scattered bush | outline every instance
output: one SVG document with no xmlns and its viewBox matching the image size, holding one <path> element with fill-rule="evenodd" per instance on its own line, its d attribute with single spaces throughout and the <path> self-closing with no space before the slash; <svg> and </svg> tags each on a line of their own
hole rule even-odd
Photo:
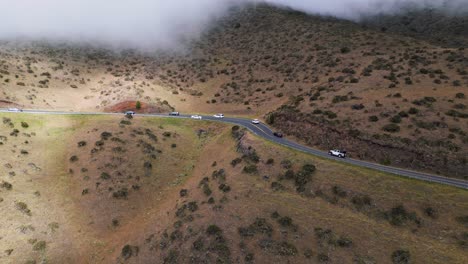
<svg viewBox="0 0 468 264">
<path fill-rule="evenodd" d="M 341 53 L 344 54 L 348 53 L 352 50 L 348 47 L 342 47 L 340 50 Z"/>
<path fill-rule="evenodd" d="M 253 164 L 248 164 L 250 165 L 246 165 L 243 169 L 243 172 L 249 174 L 253 174 L 258 172 L 258 170 L 257 166 Z"/>
<path fill-rule="evenodd" d="M 356 206 L 356 208 L 360 209 L 366 206 L 370 206 L 372 202 L 372 200 L 370 196 L 363 194 L 365 195 L 358 194 L 360 195 L 356 195 L 351 198 L 351 202 Z"/>
<path fill-rule="evenodd" d="M 31 212 L 26 203 L 22 202 L 16 202 L 15 205 L 16 209 L 17 209 L 22 212 L 30 216 L 31 216 Z"/>
<path fill-rule="evenodd" d="M 132 246 L 127 244 L 127 245 L 124 246 L 121 251 L 121 257 L 125 260 L 129 259 L 130 257 L 138 255 L 139 249 L 140 248 L 136 246 Z"/>
<path fill-rule="evenodd" d="M 219 189 L 223 192 L 228 192 L 232 189 L 231 188 L 230 186 L 223 183 L 224 184 L 220 184 L 219 186 Z"/>
<path fill-rule="evenodd" d="M 365 108 L 366 107 L 362 104 L 355 104 L 350 107 L 354 110 L 361 110 Z"/>
<path fill-rule="evenodd" d="M 408 112 L 410 114 L 415 115 L 413 114 L 418 114 L 419 112 L 419 110 L 417 108 L 411 107 Z"/>
<path fill-rule="evenodd" d="M 435 209 L 431 207 L 426 207 L 424 210 L 425 215 L 432 218 L 436 218 L 437 217 L 437 213 Z"/>
<path fill-rule="evenodd" d="M 181 189 L 179 193 L 180 195 L 180 197 L 184 197 L 188 195 L 188 190 L 186 189 Z"/>
<path fill-rule="evenodd" d="M 419 221 L 415 213 L 411 213 L 407 211 L 405 207 L 403 205 L 399 205 L 389 210 L 391 211 L 385 213 L 386 217 L 391 224 L 396 226 L 400 226 L 406 222 L 406 221 L 411 220 L 415 221 L 417 224 Z"/>
<path fill-rule="evenodd" d="M 337 185 L 334 185 L 332 188 L 332 190 L 333 194 L 339 197 L 342 197 L 343 198 L 347 196 L 347 192 L 344 189 Z"/>
<path fill-rule="evenodd" d="M 231 161 L 231 165 L 234 167 L 238 164 L 242 162 L 242 159 L 241 158 L 237 158 Z"/>
<path fill-rule="evenodd" d="M 466 225 L 464 226 L 468 227 L 468 215 L 463 215 L 465 216 L 460 216 L 456 217 L 456 220 L 461 224 Z"/>
<path fill-rule="evenodd" d="M 286 189 L 281 183 L 277 182 L 272 182 L 271 184 L 271 188 L 275 191 L 279 191 L 286 190 Z"/>
<path fill-rule="evenodd" d="M 40 251 L 45 250 L 46 246 L 46 242 L 44 241 L 39 241 L 35 243 L 33 247 L 33 250 L 36 251 Z"/>
<path fill-rule="evenodd" d="M 290 217 L 286 216 L 279 218 L 278 221 L 279 224 L 284 227 L 288 227 L 292 226 L 293 222 L 293 221 Z"/>
<path fill-rule="evenodd" d="M 371 122 L 376 122 L 380 119 L 376 116 L 374 114 L 373 116 L 369 116 L 368 120 Z"/>
<path fill-rule="evenodd" d="M 381 128 L 384 130 L 384 131 L 392 133 L 395 133 L 400 131 L 400 127 L 396 124 L 392 123 L 393 124 L 388 124 Z"/>
<path fill-rule="evenodd" d="M 128 195 L 128 189 L 124 187 L 114 192 L 113 193 L 113 197 L 117 199 L 127 199 Z"/>
<path fill-rule="evenodd" d="M 402 250 L 401 249 L 394 251 L 391 256 L 392 262 L 395 264 L 406 264 L 410 263 L 410 252 L 406 250 Z"/>
<path fill-rule="evenodd" d="M 11 190 L 12 188 L 12 184 L 8 182 L 4 181 L 2 181 L 2 184 L 1 182 L 0 187 L 5 189 L 7 190 Z"/>
<path fill-rule="evenodd" d="M 21 126 L 24 128 L 28 128 L 29 126 L 30 125 L 26 122 L 21 122 Z"/>
<path fill-rule="evenodd" d="M 212 193 L 212 191 L 207 183 L 203 184 L 203 192 L 206 196 L 210 196 Z"/>
<path fill-rule="evenodd" d="M 220 228 L 216 225 L 213 224 L 207 227 L 209 228 L 206 229 L 206 233 L 211 236 L 218 236 L 222 234 L 222 229 Z"/>
<path fill-rule="evenodd" d="M 468 118 L 468 114 L 464 113 L 451 109 L 452 110 L 447 111 L 445 114 L 452 117 L 461 118 Z"/>
<path fill-rule="evenodd" d="M 396 115 L 391 118 L 390 119 L 391 122 L 394 123 L 401 123 L 401 119 L 402 120 L 400 115 Z"/>
<path fill-rule="evenodd" d="M 106 180 L 110 179 L 111 177 L 108 173 L 104 172 L 102 172 L 100 176 L 101 179 Z"/>
</svg>

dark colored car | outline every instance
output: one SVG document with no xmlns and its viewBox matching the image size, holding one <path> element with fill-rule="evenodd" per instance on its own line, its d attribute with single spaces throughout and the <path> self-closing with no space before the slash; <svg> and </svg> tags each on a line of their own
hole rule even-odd
<svg viewBox="0 0 468 264">
<path fill-rule="evenodd" d="M 169 115 L 174 116 L 179 116 L 180 115 L 179 112 L 170 112 Z"/>
<path fill-rule="evenodd" d="M 274 132 L 273 135 L 279 138 L 282 138 L 283 136 L 283 134 L 279 132 Z"/>
</svg>

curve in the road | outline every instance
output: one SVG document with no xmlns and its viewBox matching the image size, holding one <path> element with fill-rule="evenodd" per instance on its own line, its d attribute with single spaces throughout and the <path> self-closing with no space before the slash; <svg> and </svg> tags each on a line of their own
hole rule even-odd
<svg viewBox="0 0 468 264">
<path fill-rule="evenodd" d="M 468 181 L 440 176 L 421 172 L 414 171 L 393 167 L 387 166 L 365 161 L 353 159 L 342 159 L 330 156 L 326 152 L 301 145 L 295 142 L 273 136 L 273 132 L 269 127 L 262 123 L 258 124 L 253 124 L 250 119 L 228 117 L 222 118 L 218 118 L 211 116 L 202 116 L 203 120 L 222 122 L 243 126 L 258 136 L 278 144 L 313 155 L 346 163 L 379 171 L 419 180 L 453 186 L 465 189 L 468 189 Z M 75 115 L 122 115 L 122 113 L 85 112 L 68 112 L 58 111 L 36 110 L 24 110 L 20 113 L 39 114 Z M 190 118 L 190 115 L 170 116 L 163 114 L 139 114 L 136 116 L 151 117 Z M 7 110 L 0 110 L 0 112 L 12 112 Z"/>
</svg>

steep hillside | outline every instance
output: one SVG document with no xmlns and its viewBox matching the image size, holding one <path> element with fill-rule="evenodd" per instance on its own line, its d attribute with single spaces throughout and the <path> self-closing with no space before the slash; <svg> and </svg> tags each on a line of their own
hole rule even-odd
<svg viewBox="0 0 468 264">
<path fill-rule="evenodd" d="M 84 110 L 98 110 L 121 109 L 116 104 L 139 100 L 160 111 L 175 109 L 184 112 L 212 113 L 216 112 L 253 117 L 263 116 L 267 122 L 291 136 L 318 148 L 345 148 L 354 157 L 381 163 L 462 178 L 468 177 L 466 103 L 468 52 L 465 48 L 443 48 L 437 44 L 398 34 L 398 30 L 365 29 L 362 25 L 340 20 L 306 15 L 302 13 L 262 5 L 232 10 L 228 16 L 220 20 L 198 40 L 192 42 L 184 53 L 144 54 L 128 51 L 118 54 L 90 47 L 56 46 L 35 43 L 22 45 L 7 43 L 1 45 L 0 81 L 2 105 L 18 105 L 28 108 L 42 108 Z M 438 34 L 446 32 L 448 37 L 455 33 L 441 27 Z"/>
<path fill-rule="evenodd" d="M 135 117 L 132 121 L 119 117 L 37 116 L 11 114 L 4 115 L 0 129 L 0 159 L 0 209 L 4 217 L 0 218 L 0 263 L 296 263 L 458 263 L 466 263 L 468 202 L 466 190 L 410 180 L 317 158 L 290 150 L 262 140 L 239 128 L 207 122 Z"/>
<path fill-rule="evenodd" d="M 445 11 L 430 9 L 417 9 L 394 15 L 383 15 L 367 18 L 362 21 L 364 25 L 376 28 L 384 32 L 388 31 L 408 35 L 414 37 L 423 39 L 445 47 L 464 47 L 468 46 L 468 15 L 465 13 L 456 12 L 456 10 L 449 11 Z"/>
</svg>

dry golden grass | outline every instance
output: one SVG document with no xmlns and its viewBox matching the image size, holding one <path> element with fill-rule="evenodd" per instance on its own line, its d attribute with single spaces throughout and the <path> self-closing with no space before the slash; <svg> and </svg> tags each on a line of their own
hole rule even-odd
<svg viewBox="0 0 468 264">
<path fill-rule="evenodd" d="M 121 117 L 94 116 L 54 116 L 15 114 L 5 114 L 20 131 L 18 137 L 8 136 L 12 128 L 7 124 L 1 124 L 0 135 L 8 135 L 2 151 L 1 180 L 12 184 L 11 191 L 0 187 L 0 207 L 5 216 L 1 221 L 0 259 L 2 263 L 16 263 L 28 260 L 75 263 L 112 263 L 123 261 L 134 263 L 150 263 L 174 258 L 184 262 L 191 258 L 205 258 L 209 261 L 215 261 L 217 257 L 243 261 L 248 254 L 253 254 L 255 263 L 274 262 L 308 263 L 326 255 L 332 263 L 352 263 L 358 260 L 367 260 L 379 263 L 391 263 L 391 253 L 398 249 L 409 250 L 411 259 L 416 263 L 463 263 L 467 261 L 464 247 L 459 245 L 465 228 L 455 217 L 465 216 L 468 209 L 466 191 L 450 187 L 416 181 L 354 167 L 318 158 L 278 146 L 248 134 L 243 137 L 241 147 L 251 146 L 261 159 L 257 164 L 258 173 L 248 174 L 242 170 L 250 162 L 245 158 L 233 168 L 231 161 L 241 156 L 228 126 L 203 121 L 149 118 L 131 120 L 131 125 L 120 126 Z M 260 234 L 243 238 L 237 228 L 250 226 L 257 217 L 264 218 L 272 227 L 271 241 L 286 241 L 298 250 L 293 256 L 278 255 L 274 248 L 267 251 L 261 249 L 259 242 L 268 237 Z M 314 164 L 317 168 L 302 194 L 297 193 L 292 182 L 282 178 L 286 170 L 280 162 L 289 159 L 293 170 L 298 171 L 304 163 Z M 142 164 L 149 157 L 141 151 L 141 139 L 150 143 L 148 134 L 138 135 L 139 128 L 151 130 L 159 139 L 153 145 L 162 151 L 152 162 L 151 176 L 147 177 Z M 401 203 L 409 213 L 414 212 L 420 224 L 407 220 L 399 226 L 392 225 L 382 214 Z M 110 138 L 104 142 L 103 149 L 91 155 L 90 151 L 103 131 L 112 132 L 112 136 L 124 140 L 126 152 L 121 155 L 111 150 L 118 144 Z M 220 226 L 224 240 L 214 248 L 207 247 L 209 243 L 218 243 L 204 231 L 211 223 Z M 104 168 L 112 179 L 106 181 L 99 178 L 105 164 L 117 156 L 129 159 L 120 166 Z M 106 188 L 122 186 L 129 187 L 128 198 L 116 200 Z M 358 209 L 350 200 L 358 194 L 371 196 L 371 205 Z M 289 216 L 297 228 L 281 226 L 271 215 L 276 210 L 281 217 Z M 330 229 L 334 235 L 331 241 L 318 239 L 315 228 Z M 184 217 L 175 213 L 190 202 L 197 202 L 193 212 L 184 208 Z M 205 251 L 197 251 L 192 246 L 197 238 L 203 239 Z M 206 176 L 211 193 L 208 197 L 199 183 Z M 213 170 L 225 170 L 225 180 L 212 178 Z M 353 242 L 349 248 L 337 245 L 339 238 L 348 238 Z M 331 189 L 336 185 L 346 192 L 346 197 L 338 197 Z M 280 182 L 286 189 L 282 191 L 273 191 L 271 182 Z M 424 210 L 431 206 L 436 213 L 436 218 L 425 216 Z M 135 177 L 139 177 L 140 190 L 132 189 Z M 218 187 L 222 182 L 231 188 L 224 193 Z M 121 253 L 125 245 L 130 245 L 131 255 Z M 200 137 L 196 134 L 200 128 L 208 132 Z M 183 197 L 178 194 L 181 189 L 187 190 L 188 195 Z M 87 141 L 86 147 L 77 147 L 79 141 Z M 29 128 L 21 128 L 20 121 L 29 123 Z M 121 171 L 127 177 L 117 178 L 116 171 Z M 19 149 L 26 149 L 30 154 L 19 154 Z M 74 162 L 68 161 L 73 154 L 79 159 Z M 303 255 L 312 250 L 311 260 Z M 82 195 L 83 188 L 89 188 L 89 194 Z M 9 171 L 16 171 L 16 176 L 8 176 Z M 168 131 L 172 132 L 169 138 L 162 134 Z M 41 170 L 32 170 L 31 162 Z M 96 180 L 102 182 L 99 188 L 95 187 Z M 22 132 L 36 135 L 27 138 Z M 271 158 L 275 159 L 272 164 L 265 163 Z M 20 202 L 26 203 L 27 208 L 21 207 Z M 88 170 L 81 172 L 82 166 Z M 212 197 L 213 203 L 207 201 Z"/>
</svg>

